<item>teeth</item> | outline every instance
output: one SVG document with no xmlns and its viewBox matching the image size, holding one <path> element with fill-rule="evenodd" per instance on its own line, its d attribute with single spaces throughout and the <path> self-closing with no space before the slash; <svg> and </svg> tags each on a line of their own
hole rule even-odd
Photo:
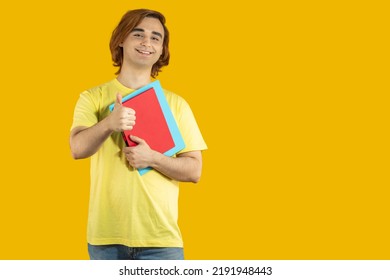
<svg viewBox="0 0 390 280">
<path fill-rule="evenodd" d="M 143 51 L 138 50 L 138 52 L 142 53 L 143 54 L 151 54 L 151 52 Z"/>
</svg>

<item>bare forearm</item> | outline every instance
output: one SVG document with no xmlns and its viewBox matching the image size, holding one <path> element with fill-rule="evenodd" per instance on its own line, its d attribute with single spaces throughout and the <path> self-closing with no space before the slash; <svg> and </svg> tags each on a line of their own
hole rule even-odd
<svg viewBox="0 0 390 280">
<path fill-rule="evenodd" d="M 175 180 L 185 182 L 191 182 L 195 183 L 199 182 L 201 175 L 202 166 L 202 162 L 201 157 L 183 156 L 179 156 L 175 158 L 166 156 L 157 152 L 155 153 L 154 159 L 150 167 L 152 167 L 168 177 Z"/>
<path fill-rule="evenodd" d="M 107 124 L 106 118 L 98 123 L 91 127 L 87 128 L 81 128 L 79 129 L 75 128 L 76 131 L 72 131 L 70 142 L 71 150 L 73 158 L 78 159 L 86 158 L 92 156 L 101 146 L 107 138 L 111 135 L 113 131 L 109 127 Z"/>
</svg>

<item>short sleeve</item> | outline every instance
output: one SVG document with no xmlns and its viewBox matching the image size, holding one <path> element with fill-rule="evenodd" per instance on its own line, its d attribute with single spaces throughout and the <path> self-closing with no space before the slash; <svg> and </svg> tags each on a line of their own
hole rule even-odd
<svg viewBox="0 0 390 280">
<path fill-rule="evenodd" d="M 185 148 L 178 153 L 181 153 L 198 150 L 206 150 L 207 146 L 204 140 L 197 123 L 194 115 L 190 107 L 186 101 L 182 99 L 180 106 L 180 113 L 178 121 L 178 125 L 183 138 L 185 143 Z"/>
<path fill-rule="evenodd" d="M 71 130 L 76 127 L 80 126 L 84 126 L 89 127 L 95 125 L 98 121 L 98 111 L 96 106 L 89 92 L 87 91 L 82 93 L 81 93 L 75 107 L 73 119 L 73 123 L 71 127 Z"/>
</svg>

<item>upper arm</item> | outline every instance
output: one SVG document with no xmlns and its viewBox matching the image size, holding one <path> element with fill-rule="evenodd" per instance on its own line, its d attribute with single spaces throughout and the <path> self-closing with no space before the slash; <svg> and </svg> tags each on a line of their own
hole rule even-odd
<svg viewBox="0 0 390 280">
<path fill-rule="evenodd" d="M 88 128 L 89 127 L 83 126 L 78 126 L 76 127 L 75 127 L 71 130 L 70 135 L 69 142 L 71 151 L 74 158 L 77 158 L 77 156 L 76 156 L 78 148 L 81 145 L 76 141 L 75 140 L 75 136 L 80 132 Z"/>
</svg>

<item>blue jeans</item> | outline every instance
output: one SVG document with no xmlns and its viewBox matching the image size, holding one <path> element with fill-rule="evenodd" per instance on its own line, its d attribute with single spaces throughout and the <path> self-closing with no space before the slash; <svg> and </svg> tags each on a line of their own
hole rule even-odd
<svg viewBox="0 0 390 280">
<path fill-rule="evenodd" d="M 183 248 L 175 247 L 129 247 L 122 245 L 94 245 L 88 244 L 88 252 L 91 260 L 184 260 L 184 255 Z"/>
</svg>

